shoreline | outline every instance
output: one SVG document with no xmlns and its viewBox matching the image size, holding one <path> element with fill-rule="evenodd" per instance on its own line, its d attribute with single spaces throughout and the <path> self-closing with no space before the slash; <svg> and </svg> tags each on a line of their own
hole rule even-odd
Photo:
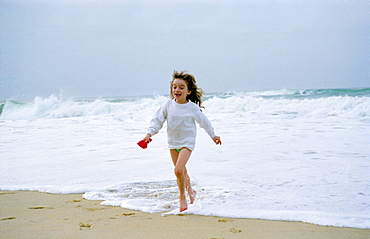
<svg viewBox="0 0 370 239">
<path fill-rule="evenodd" d="M 247 219 L 218 217 L 194 215 L 176 215 L 162 216 L 160 212 L 154 214 L 131 210 L 120 207 L 104 206 L 100 205 L 100 201 L 87 200 L 82 198 L 82 194 L 52 194 L 33 191 L 0 191 L 0 238 L 124 238 L 204 238 L 208 239 L 225 238 L 303 238 L 365 238 L 370 238 L 370 229 L 364 229 L 323 226 L 300 222 L 263 220 L 259 219 Z"/>
</svg>

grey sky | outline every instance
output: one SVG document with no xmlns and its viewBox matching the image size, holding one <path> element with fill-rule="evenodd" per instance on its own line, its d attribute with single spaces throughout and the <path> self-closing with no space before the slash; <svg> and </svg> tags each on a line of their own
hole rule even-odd
<svg viewBox="0 0 370 239">
<path fill-rule="evenodd" d="M 365 87 L 370 87 L 370 6 L 367 0 L 311 0 L 191 1 L 102 1 L 0 0 L 0 100 L 30 98 L 49 95 L 60 91 L 67 96 L 81 97 L 149 95 L 168 93 L 172 71 L 185 69 L 196 76 L 199 85 L 207 92 L 219 92 L 245 90 L 303 89 Z"/>
</svg>

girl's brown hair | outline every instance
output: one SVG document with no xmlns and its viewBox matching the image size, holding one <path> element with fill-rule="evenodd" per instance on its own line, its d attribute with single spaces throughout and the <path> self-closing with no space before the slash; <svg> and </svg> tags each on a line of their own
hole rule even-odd
<svg viewBox="0 0 370 239">
<path fill-rule="evenodd" d="M 173 79 L 172 79 L 170 87 L 170 95 L 172 99 L 174 98 L 172 90 L 173 86 L 173 81 L 176 79 L 180 79 L 184 80 L 187 84 L 189 92 L 190 91 L 191 91 L 190 95 L 187 96 L 187 100 L 189 100 L 193 102 L 201 107 L 202 101 L 202 97 L 204 93 L 204 91 L 196 85 L 196 81 L 195 77 L 190 74 L 187 73 L 187 71 L 183 71 L 179 72 L 175 71 L 174 72 L 172 76 Z"/>
</svg>

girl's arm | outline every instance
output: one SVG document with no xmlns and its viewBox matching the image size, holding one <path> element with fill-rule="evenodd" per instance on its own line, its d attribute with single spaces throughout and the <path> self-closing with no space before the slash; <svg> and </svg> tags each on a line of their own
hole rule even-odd
<svg viewBox="0 0 370 239">
<path fill-rule="evenodd" d="M 149 142 L 150 137 L 151 137 L 159 132 L 159 131 L 163 126 L 164 123 L 167 118 L 167 107 L 168 103 L 167 103 L 163 105 L 162 106 L 156 113 L 152 119 L 150 123 L 150 124 L 147 135 L 143 139 L 147 142 Z"/>
<path fill-rule="evenodd" d="M 203 114 L 204 113 L 200 111 L 198 112 L 197 110 L 196 115 L 196 120 L 200 127 L 203 128 L 206 132 L 218 146 L 218 144 L 221 145 L 222 143 L 220 137 L 215 135 L 213 126 L 212 125 L 208 118 Z"/>
</svg>

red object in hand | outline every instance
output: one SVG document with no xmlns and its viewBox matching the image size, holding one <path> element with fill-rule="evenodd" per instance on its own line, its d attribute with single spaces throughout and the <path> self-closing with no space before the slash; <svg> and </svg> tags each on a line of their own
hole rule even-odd
<svg viewBox="0 0 370 239">
<path fill-rule="evenodd" d="M 141 148 L 146 149 L 148 144 L 148 143 L 143 140 L 142 140 L 137 143 Z M 153 141 L 151 140 L 153 139 L 149 139 L 149 142 Z"/>
</svg>

